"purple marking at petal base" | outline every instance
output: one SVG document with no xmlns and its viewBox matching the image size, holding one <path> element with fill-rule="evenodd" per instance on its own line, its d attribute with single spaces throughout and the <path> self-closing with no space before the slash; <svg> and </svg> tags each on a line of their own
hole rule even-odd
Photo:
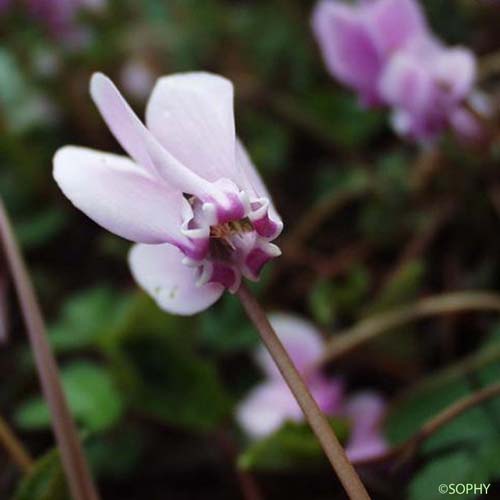
<svg viewBox="0 0 500 500">
<path fill-rule="evenodd" d="M 233 269 L 223 263 L 215 262 L 213 264 L 212 275 L 209 281 L 211 283 L 218 283 L 229 289 L 233 286 L 236 280 L 236 275 Z"/>
<path fill-rule="evenodd" d="M 223 224 L 227 222 L 238 221 L 245 217 L 245 207 L 242 203 L 238 196 L 232 193 L 228 193 L 226 196 L 230 203 L 229 207 L 225 207 L 219 204 L 216 205 L 217 209 L 217 220 L 219 224 Z"/>
<path fill-rule="evenodd" d="M 263 250 L 259 248 L 254 248 L 248 255 L 245 261 L 246 265 L 253 274 L 257 277 L 260 273 L 263 267 L 267 262 L 274 257 L 271 256 Z"/>
<path fill-rule="evenodd" d="M 202 238 L 198 239 L 191 239 L 192 246 L 184 246 L 179 248 L 186 256 L 196 261 L 200 261 L 206 258 L 208 254 L 209 250 L 209 238 Z"/>
<path fill-rule="evenodd" d="M 253 221 L 253 225 L 257 233 L 261 236 L 267 238 L 271 238 L 277 234 L 278 230 L 278 225 L 273 221 L 269 217 L 266 213 L 263 218 Z"/>
</svg>

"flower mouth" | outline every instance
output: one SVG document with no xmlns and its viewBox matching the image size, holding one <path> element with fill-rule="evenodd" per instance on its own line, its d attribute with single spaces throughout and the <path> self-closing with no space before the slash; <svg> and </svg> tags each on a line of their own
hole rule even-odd
<svg viewBox="0 0 500 500">
<path fill-rule="evenodd" d="M 280 222 L 274 222 L 270 215 L 270 202 L 266 199 L 250 199 L 244 191 L 230 192 L 228 207 L 223 207 L 215 200 L 202 201 L 195 197 L 186 198 L 184 217 L 182 231 L 191 243 L 191 248 L 181 248 L 186 257 L 183 261 L 188 266 L 198 268 L 198 286 L 208 283 L 218 283 L 233 292 L 239 288 L 242 275 L 252 280 L 257 280 L 265 263 L 281 254 L 279 248 L 271 243 L 281 232 Z"/>
</svg>

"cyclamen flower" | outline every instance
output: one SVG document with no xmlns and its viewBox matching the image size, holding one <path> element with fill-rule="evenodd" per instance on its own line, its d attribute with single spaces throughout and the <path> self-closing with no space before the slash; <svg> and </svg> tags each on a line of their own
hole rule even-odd
<svg viewBox="0 0 500 500">
<path fill-rule="evenodd" d="M 438 41 L 430 31 L 421 8 L 415 0 L 377 0 L 361 1 L 355 5 L 344 4 L 339 0 L 320 0 L 313 14 L 313 28 L 327 66 L 332 75 L 358 92 L 362 103 L 368 106 L 385 105 L 393 107 L 393 125 L 399 134 L 418 140 L 429 141 L 450 125 L 458 134 L 472 139 L 481 132 L 477 121 L 464 104 L 471 96 L 476 78 L 476 60 L 471 51 L 463 47 L 448 48 Z"/>
<path fill-rule="evenodd" d="M 320 409 L 327 415 L 347 418 L 351 424 L 351 433 L 345 450 L 351 460 L 364 460 L 382 453 L 387 446 L 379 428 L 386 404 L 378 395 L 368 392 L 355 395 L 346 399 L 344 392 L 344 383 L 338 378 L 328 377 L 319 371 L 315 364 L 324 349 L 324 342 L 319 332 L 309 323 L 292 315 L 284 314 L 275 314 L 270 317 L 271 323 L 295 365 L 307 384 Z M 266 380 L 256 387 L 238 407 L 237 418 L 242 428 L 254 439 L 260 439 L 276 431 L 287 421 L 303 422 L 303 414 L 266 350 L 261 347 L 256 354 L 256 361 L 266 376 Z"/>
<path fill-rule="evenodd" d="M 226 78 L 208 73 L 186 73 L 159 78 L 147 105 L 145 127 L 131 109 L 112 82 L 102 74 L 95 74 L 91 81 L 91 95 L 108 126 L 131 159 L 75 146 L 66 146 L 57 152 L 54 159 L 54 177 L 64 193 L 75 205 L 101 226 L 122 237 L 138 243 L 130 252 L 130 265 L 135 279 L 157 302 L 165 311 L 185 315 L 193 314 L 211 306 L 227 288 L 233 293 L 239 288 L 242 276 L 256 281 L 265 262 L 281 254 L 279 248 L 271 242 L 280 234 L 283 224 L 274 207 L 270 195 L 241 143 L 236 139 L 233 108 L 233 86 Z"/>
</svg>

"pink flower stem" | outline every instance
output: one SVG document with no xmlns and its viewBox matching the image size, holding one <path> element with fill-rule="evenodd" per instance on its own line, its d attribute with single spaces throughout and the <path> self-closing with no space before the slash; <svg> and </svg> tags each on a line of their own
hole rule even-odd
<svg viewBox="0 0 500 500">
<path fill-rule="evenodd" d="M 265 313 L 250 290 L 243 283 L 237 293 L 237 294 L 248 316 L 258 331 L 261 338 L 298 403 L 349 497 L 354 500 L 366 500 L 370 498 L 362 482 L 346 455 L 332 428 L 313 398 L 271 325 Z"/>
<path fill-rule="evenodd" d="M 6 261 L 9 267 L 18 297 L 34 355 L 42 389 L 52 415 L 53 428 L 60 452 L 63 466 L 73 500 L 98 500 L 98 495 L 82 450 L 76 427 L 69 410 L 61 384 L 58 370 L 54 356 L 46 337 L 44 322 L 29 276 L 18 247 L 3 203 L 0 198 L 0 245 L 3 249 Z"/>
</svg>

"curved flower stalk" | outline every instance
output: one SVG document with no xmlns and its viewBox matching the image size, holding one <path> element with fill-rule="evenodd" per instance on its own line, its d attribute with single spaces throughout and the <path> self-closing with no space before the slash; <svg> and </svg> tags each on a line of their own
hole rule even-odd
<svg viewBox="0 0 500 500">
<path fill-rule="evenodd" d="M 381 454 L 388 448 L 381 432 L 380 425 L 385 409 L 385 402 L 376 393 L 364 392 L 346 398 L 342 379 L 327 377 L 317 367 L 317 360 L 321 357 L 324 347 L 324 342 L 320 334 L 313 325 L 295 316 L 287 314 L 275 314 L 270 317 L 271 323 L 294 363 L 306 382 L 320 409 L 327 415 L 347 418 L 351 424 L 351 434 L 346 446 L 347 456 L 354 461 L 366 460 Z M 256 361 L 267 378 L 254 389 L 239 406 L 237 413 L 237 419 L 248 435 L 255 439 L 260 439 L 275 431 L 287 421 L 303 422 L 302 412 L 290 393 L 269 355 L 264 349 L 259 348 L 256 354 Z"/>
<path fill-rule="evenodd" d="M 380 0 L 360 1 L 354 5 L 347 4 L 339 0 L 320 0 L 313 13 L 312 26 L 328 70 L 337 79 L 357 92 L 364 106 L 386 105 L 392 108 L 392 123 L 397 133 L 422 142 L 429 142 L 450 125 L 462 137 L 470 140 L 479 139 L 482 133 L 481 126 L 468 108 L 472 103 L 476 73 L 476 61 L 472 51 L 462 47 L 447 48 L 431 33 L 422 10 L 416 0 Z"/>
<path fill-rule="evenodd" d="M 283 224 L 262 181 L 235 133 L 232 84 L 223 77 L 206 73 L 187 73 L 165 77 L 158 80 L 147 105 L 145 127 L 133 112 L 111 81 L 102 74 L 95 74 L 91 81 L 91 94 L 106 123 L 131 159 L 124 157 L 74 146 L 67 146 L 59 150 L 54 157 L 54 176 L 61 189 L 74 205 L 103 227 L 120 236 L 138 243 L 130 252 L 130 264 L 135 280 L 168 312 L 184 315 L 194 314 L 212 305 L 226 289 L 234 292 L 239 288 L 242 276 L 256 281 L 264 264 L 280 254 L 279 248 L 271 242 L 280 234 Z"/>
</svg>

